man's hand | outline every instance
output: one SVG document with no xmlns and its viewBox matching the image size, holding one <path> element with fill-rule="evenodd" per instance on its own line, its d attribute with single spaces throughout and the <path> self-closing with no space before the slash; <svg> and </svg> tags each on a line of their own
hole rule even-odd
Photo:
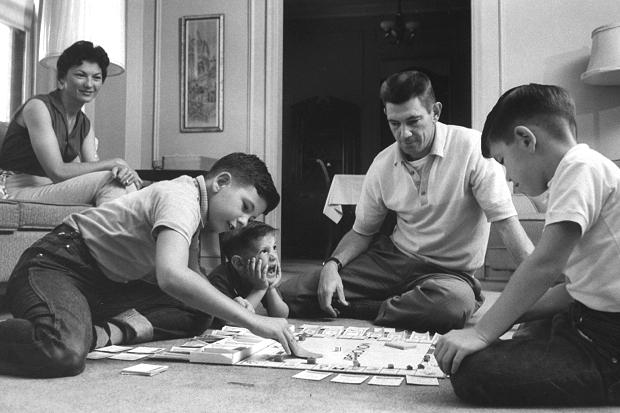
<svg viewBox="0 0 620 413">
<path fill-rule="evenodd" d="M 254 307 L 249 301 L 242 297 L 238 296 L 239 297 L 235 297 L 233 300 L 246 309 L 252 313 L 255 313 L 255 311 Z"/>
<path fill-rule="evenodd" d="M 481 335 L 474 327 L 461 330 L 453 330 L 440 337 L 435 347 L 434 355 L 440 367 L 445 374 L 452 374 L 457 371 L 463 359 L 468 355 L 486 348 L 489 344 L 486 338 Z"/>
<path fill-rule="evenodd" d="M 271 338 L 278 341 L 282 346 L 286 352 L 289 356 L 293 350 L 297 348 L 297 344 L 293 334 L 289 328 L 289 325 L 286 319 L 280 318 L 264 317 L 266 316 L 255 315 L 255 319 L 248 328 L 255 334 L 264 337 Z"/>
<path fill-rule="evenodd" d="M 337 270 L 337 265 L 332 262 L 328 262 L 323 267 L 320 274 L 320 278 L 317 292 L 320 308 L 332 317 L 338 317 L 339 313 L 337 309 L 333 308 L 332 303 L 334 292 L 336 292 L 338 301 L 343 305 L 347 306 L 349 305 L 345 298 L 342 280 Z"/>
<path fill-rule="evenodd" d="M 260 259 L 253 257 L 248 260 L 246 267 L 246 274 L 248 275 L 250 283 L 255 290 L 266 290 L 269 286 L 269 282 L 267 278 L 267 270 L 268 266 Z"/>
</svg>

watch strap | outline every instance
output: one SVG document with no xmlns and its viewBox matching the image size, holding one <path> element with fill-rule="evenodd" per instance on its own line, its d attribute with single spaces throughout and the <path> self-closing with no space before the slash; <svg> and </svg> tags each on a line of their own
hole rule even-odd
<svg viewBox="0 0 620 413">
<path fill-rule="evenodd" d="M 337 264 L 337 268 L 339 272 L 342 270 L 343 266 L 342 262 L 337 258 L 333 256 L 332 256 L 323 262 L 323 266 L 324 265 L 331 261 L 335 262 Z"/>
</svg>

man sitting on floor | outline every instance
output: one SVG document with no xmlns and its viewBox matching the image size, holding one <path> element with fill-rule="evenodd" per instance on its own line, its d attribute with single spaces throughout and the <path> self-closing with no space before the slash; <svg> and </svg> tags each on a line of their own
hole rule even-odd
<svg viewBox="0 0 620 413">
<path fill-rule="evenodd" d="M 483 263 L 491 222 L 496 224 L 507 247 L 518 263 L 532 250 L 532 245 L 518 221 L 502 167 L 492 159 L 485 159 L 480 152 L 480 133 L 470 129 L 438 122 L 443 104 L 436 101 L 430 79 L 418 70 L 393 74 L 383 82 L 380 93 L 386 116 L 396 142 L 378 154 L 366 174 L 353 228 L 343 238 L 321 270 L 283 283 L 281 290 L 293 317 L 307 317 L 324 315 L 371 319 L 377 324 L 422 331 L 445 332 L 454 328 L 460 328 L 482 303 L 481 287 L 473 274 Z M 391 237 L 377 235 L 389 209 L 396 212 L 397 222 Z"/>
</svg>

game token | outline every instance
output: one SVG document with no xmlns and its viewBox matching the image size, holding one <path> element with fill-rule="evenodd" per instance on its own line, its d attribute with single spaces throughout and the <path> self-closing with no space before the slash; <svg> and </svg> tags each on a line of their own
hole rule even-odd
<svg viewBox="0 0 620 413">
<path fill-rule="evenodd" d="M 418 364 L 418 367 L 416 368 L 420 369 L 424 369 L 426 367 L 422 364 Z"/>
<path fill-rule="evenodd" d="M 337 346 L 335 348 L 334 346 L 334 350 L 335 352 L 339 352 L 341 351 L 341 347 Z"/>
<path fill-rule="evenodd" d="M 407 365 L 406 368 L 408 370 L 413 370 L 413 366 L 411 365 Z"/>
<path fill-rule="evenodd" d="M 306 360 L 306 363 L 309 364 L 316 364 L 316 358 L 312 357 L 308 357 Z"/>
<path fill-rule="evenodd" d="M 305 334 L 300 334 L 302 335 L 298 336 L 298 341 L 304 341 L 306 338 Z"/>
<path fill-rule="evenodd" d="M 430 356 L 431 355 L 427 354 L 425 356 L 424 354 L 423 360 L 426 362 L 430 361 Z"/>
<path fill-rule="evenodd" d="M 394 369 L 394 365 L 393 363 L 389 363 L 387 367 L 389 369 Z"/>
<path fill-rule="evenodd" d="M 354 360 L 353 361 L 353 366 L 355 367 L 359 367 L 361 366 L 360 362 L 356 359 Z"/>
</svg>

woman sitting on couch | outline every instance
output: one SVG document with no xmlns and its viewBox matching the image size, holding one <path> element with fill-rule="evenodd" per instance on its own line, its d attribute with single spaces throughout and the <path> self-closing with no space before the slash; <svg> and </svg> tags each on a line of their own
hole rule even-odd
<svg viewBox="0 0 620 413">
<path fill-rule="evenodd" d="M 0 198 L 38 201 L 52 203 L 88 203 L 98 205 L 141 187 L 142 182 L 139 176 L 123 159 L 117 158 L 102 161 L 98 159 L 95 134 L 89 119 L 82 111 L 83 105 L 94 100 L 106 78 L 109 59 L 104 49 L 87 41 L 78 41 L 64 51 L 57 61 L 57 74 L 58 88 L 49 94 L 34 96 L 17 110 L 10 122 L 0 153 Z"/>
</svg>

